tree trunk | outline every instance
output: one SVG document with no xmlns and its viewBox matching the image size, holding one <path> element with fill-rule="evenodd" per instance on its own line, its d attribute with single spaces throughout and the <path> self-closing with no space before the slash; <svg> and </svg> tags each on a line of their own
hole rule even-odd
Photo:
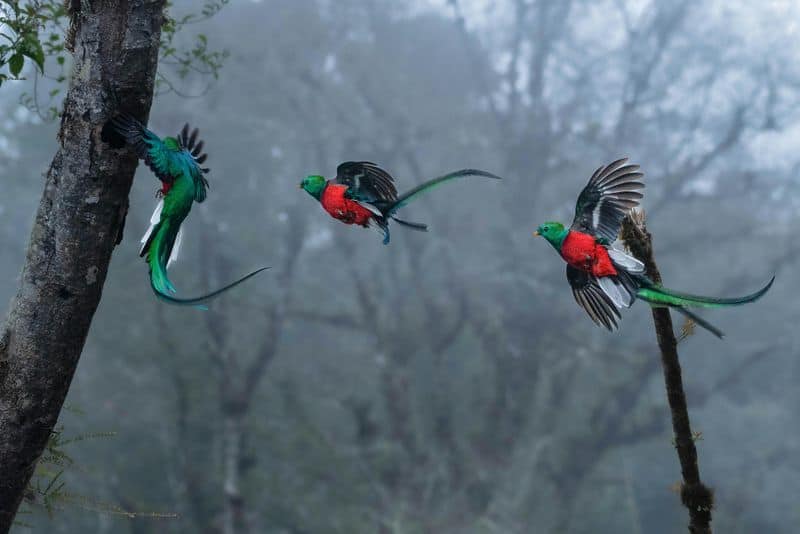
<svg viewBox="0 0 800 534">
<path fill-rule="evenodd" d="M 244 411 L 231 411 L 225 413 L 223 417 L 224 431 L 223 440 L 224 494 L 223 534 L 238 534 L 245 531 L 244 510 L 244 501 L 240 486 L 240 468 L 242 464 L 244 425 Z"/>
<path fill-rule="evenodd" d="M 97 0 L 71 3 L 72 27 L 69 33 L 74 52 L 74 69 L 61 120 L 58 150 L 47 173 L 45 186 L 30 239 L 20 287 L 0 336 L 0 534 L 8 531 L 24 492 L 60 412 L 102 292 L 112 251 L 121 238 L 136 161 L 129 151 L 112 150 L 99 139 L 102 126 L 116 110 L 117 99 L 124 109 L 142 118 L 148 114 L 153 93 L 164 4 L 163 0 Z"/>
</svg>

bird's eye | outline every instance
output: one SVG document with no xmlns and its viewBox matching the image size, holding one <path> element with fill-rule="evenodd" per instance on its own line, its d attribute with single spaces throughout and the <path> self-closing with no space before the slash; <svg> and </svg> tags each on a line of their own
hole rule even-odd
<svg viewBox="0 0 800 534">
<path fill-rule="evenodd" d="M 549 227 L 545 226 L 546 227 L 543 227 L 542 231 L 546 233 L 547 232 L 549 231 Z"/>
</svg>

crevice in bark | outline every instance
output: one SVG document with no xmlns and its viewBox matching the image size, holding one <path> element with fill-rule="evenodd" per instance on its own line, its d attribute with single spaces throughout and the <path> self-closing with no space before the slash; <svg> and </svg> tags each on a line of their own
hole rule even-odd
<svg viewBox="0 0 800 534">
<path fill-rule="evenodd" d="M 701 481 L 694 433 L 692 433 L 677 350 L 677 341 L 675 337 L 669 309 L 652 307 L 652 312 L 658 343 L 660 349 L 668 402 L 671 412 L 675 446 L 680 462 L 683 480 L 680 493 L 682 502 L 689 512 L 690 520 L 688 530 L 693 534 L 711 534 L 711 525 L 713 502 L 713 491 Z M 661 276 L 654 259 L 651 234 L 646 229 L 644 215 L 638 213 L 633 217 L 629 216 L 623 221 L 621 237 L 632 254 L 645 263 L 647 275 L 658 284 L 662 283 Z"/>
</svg>

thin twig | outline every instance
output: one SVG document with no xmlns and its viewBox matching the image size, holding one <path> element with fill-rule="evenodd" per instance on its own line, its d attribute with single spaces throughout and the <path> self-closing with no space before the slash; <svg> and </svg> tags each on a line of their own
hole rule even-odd
<svg viewBox="0 0 800 534">
<path fill-rule="evenodd" d="M 695 439 L 691 427 L 681 373 L 681 368 L 677 351 L 677 342 L 668 308 L 653 307 L 652 311 L 658 343 L 660 349 L 668 402 L 671 410 L 675 446 L 680 462 L 683 479 L 681 486 L 681 500 L 688 510 L 690 518 L 689 531 L 693 534 L 711 534 L 711 514 L 713 506 L 713 490 L 701 482 Z M 652 237 L 646 229 L 644 214 L 637 213 L 632 217 L 627 217 L 623 222 L 621 237 L 633 255 L 645 263 L 647 275 L 657 284 L 661 284 L 661 277 L 653 256 Z"/>
</svg>

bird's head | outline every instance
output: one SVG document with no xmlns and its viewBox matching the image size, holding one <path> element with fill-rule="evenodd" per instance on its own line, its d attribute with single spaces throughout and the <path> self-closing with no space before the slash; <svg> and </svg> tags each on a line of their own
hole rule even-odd
<svg viewBox="0 0 800 534">
<path fill-rule="evenodd" d="M 566 236 L 568 231 L 561 222 L 545 222 L 537 228 L 533 235 L 543 237 L 555 247 L 558 249 Z"/>
<path fill-rule="evenodd" d="M 299 188 L 303 189 L 315 198 L 319 199 L 326 184 L 326 180 L 323 176 L 315 175 L 309 175 L 299 183 Z"/>
</svg>

